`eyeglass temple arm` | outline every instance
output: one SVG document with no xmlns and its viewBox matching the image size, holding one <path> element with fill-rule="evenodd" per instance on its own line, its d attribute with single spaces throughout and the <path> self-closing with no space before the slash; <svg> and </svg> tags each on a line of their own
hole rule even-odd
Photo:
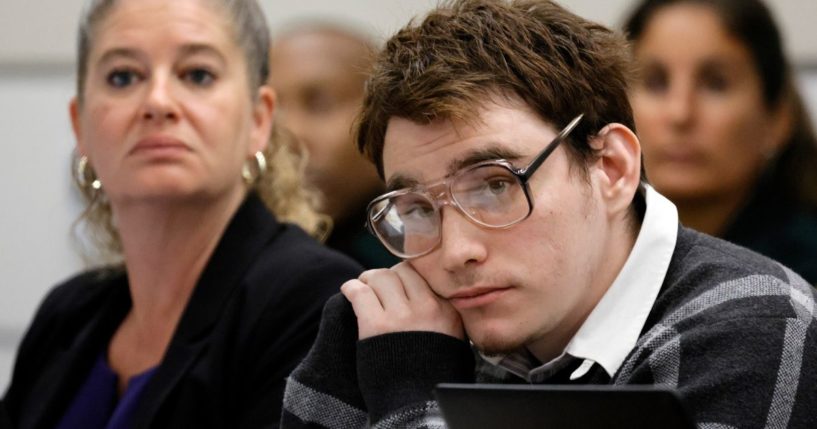
<svg viewBox="0 0 817 429">
<path fill-rule="evenodd" d="M 371 216 L 371 217 L 373 221 L 377 221 L 381 219 L 386 212 L 389 207 L 390 209 L 390 204 L 388 204 L 378 211 L 378 212 Z"/>
<path fill-rule="evenodd" d="M 527 180 L 559 145 L 579 123 L 585 114 L 580 114 L 571 121 L 554 139 L 521 173 L 523 177 Z"/>
<path fill-rule="evenodd" d="M 364 223 L 364 228 L 368 230 L 376 236 L 372 222 L 379 221 L 385 214 L 390 206 L 390 204 L 388 204 L 385 206 L 376 213 L 369 218 L 366 219 Z M 367 208 L 366 212 L 368 213 L 369 209 Z"/>
</svg>

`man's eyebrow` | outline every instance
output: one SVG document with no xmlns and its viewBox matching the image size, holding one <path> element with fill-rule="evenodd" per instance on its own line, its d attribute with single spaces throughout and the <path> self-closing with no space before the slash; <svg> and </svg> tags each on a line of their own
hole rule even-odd
<svg viewBox="0 0 817 429">
<path fill-rule="evenodd" d="M 386 191 L 389 192 L 400 189 L 410 188 L 419 184 L 419 181 L 415 179 L 398 173 L 389 179 L 386 185 Z"/>
<path fill-rule="evenodd" d="M 518 152 L 505 146 L 494 145 L 472 151 L 467 153 L 462 157 L 451 162 L 448 167 L 448 176 L 452 175 L 461 169 L 485 161 L 497 160 L 502 159 L 510 161 L 521 159 L 522 155 Z"/>
<path fill-rule="evenodd" d="M 485 161 L 497 160 L 502 159 L 510 161 L 521 159 L 523 156 L 515 150 L 497 144 L 476 150 L 467 152 L 463 157 L 456 159 L 450 163 L 447 169 L 446 177 L 449 177 L 461 169 Z M 387 192 L 406 188 L 410 188 L 419 185 L 420 181 L 412 177 L 404 175 L 398 173 L 388 180 L 386 188 Z"/>
</svg>

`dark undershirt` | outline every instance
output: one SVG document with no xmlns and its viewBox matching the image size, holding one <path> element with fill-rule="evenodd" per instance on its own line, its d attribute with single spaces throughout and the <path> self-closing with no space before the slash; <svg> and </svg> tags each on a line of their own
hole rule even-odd
<svg viewBox="0 0 817 429">
<path fill-rule="evenodd" d="M 133 416 L 144 388 L 157 368 L 151 368 L 131 378 L 123 395 L 119 397 L 117 390 L 118 377 L 107 363 L 104 354 L 100 354 L 93 367 L 57 426 L 56 429 L 123 429 L 131 427 Z"/>
</svg>

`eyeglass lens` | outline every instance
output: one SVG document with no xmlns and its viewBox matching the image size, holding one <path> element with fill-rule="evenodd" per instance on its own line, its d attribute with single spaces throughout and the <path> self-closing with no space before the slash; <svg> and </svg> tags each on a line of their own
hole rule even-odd
<svg viewBox="0 0 817 429">
<path fill-rule="evenodd" d="M 450 187 L 452 199 L 463 213 L 477 223 L 488 227 L 502 227 L 518 222 L 527 216 L 530 208 L 523 185 L 511 171 L 501 165 L 489 164 L 466 170 L 453 178 Z M 377 203 L 371 208 L 371 224 L 376 233 L 391 251 L 402 257 L 410 257 L 422 254 L 434 248 L 439 243 L 441 218 L 440 204 L 435 203 L 433 198 L 425 192 L 407 192 L 398 194 Z"/>
</svg>

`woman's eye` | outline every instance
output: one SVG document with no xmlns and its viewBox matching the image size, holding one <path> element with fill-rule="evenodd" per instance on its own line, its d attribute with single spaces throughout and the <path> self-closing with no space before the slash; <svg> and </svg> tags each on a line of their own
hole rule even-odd
<svg viewBox="0 0 817 429">
<path fill-rule="evenodd" d="M 325 90 L 317 90 L 307 93 L 304 103 L 308 112 L 316 115 L 325 114 L 333 111 L 337 105 L 336 98 L 330 94 Z"/>
<path fill-rule="evenodd" d="M 720 93 L 724 92 L 728 89 L 729 85 L 728 79 L 721 75 L 713 74 L 703 76 L 702 81 L 702 86 L 709 91 L 714 92 Z"/>
<path fill-rule="evenodd" d="M 658 71 L 652 71 L 645 74 L 642 83 L 643 87 L 648 91 L 654 93 L 661 93 L 665 92 L 668 86 L 668 79 L 666 73 Z"/>
<path fill-rule="evenodd" d="M 734 70 L 726 65 L 715 62 L 705 64 L 700 70 L 698 76 L 698 85 L 702 90 L 717 94 L 728 93 L 735 78 Z"/>
<path fill-rule="evenodd" d="M 118 88 L 124 88 L 131 85 L 140 78 L 135 71 L 131 70 L 112 70 L 107 76 L 106 80 L 111 87 Z"/>
<path fill-rule="evenodd" d="M 210 86 L 215 80 L 215 75 L 207 69 L 203 68 L 193 68 L 184 72 L 182 76 L 183 79 L 195 85 L 200 86 Z"/>
</svg>

